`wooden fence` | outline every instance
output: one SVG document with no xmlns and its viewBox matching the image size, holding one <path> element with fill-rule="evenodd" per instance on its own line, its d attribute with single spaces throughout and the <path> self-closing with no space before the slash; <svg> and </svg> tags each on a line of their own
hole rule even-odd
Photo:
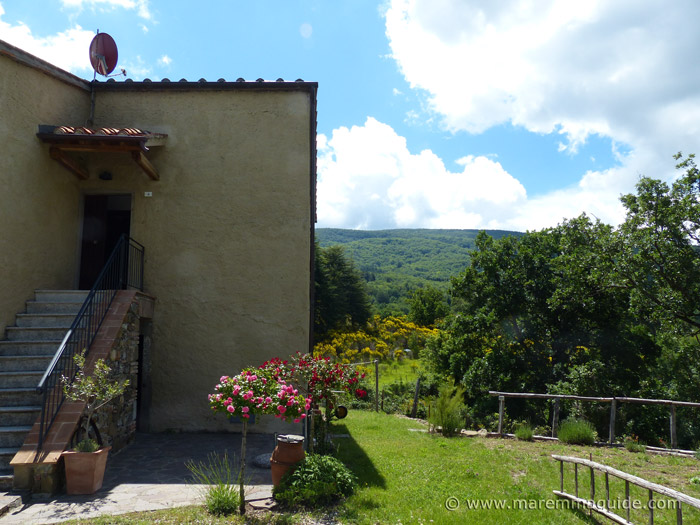
<svg viewBox="0 0 700 525">
<path fill-rule="evenodd" d="M 700 509 L 700 500 L 666 487 L 589 460 L 566 456 L 552 455 L 553 459 L 560 461 L 560 489 L 552 491 L 556 495 L 584 505 L 590 509 L 603 515 L 621 525 L 633 525 L 630 519 L 630 511 L 633 506 L 630 496 L 630 483 L 648 491 L 648 502 L 646 506 L 649 514 L 648 524 L 653 525 L 654 521 L 654 509 L 658 506 L 654 502 L 653 494 L 658 493 L 675 501 L 676 519 L 677 525 L 683 525 L 683 504 Z M 625 481 L 625 502 L 622 506 L 626 511 L 626 517 L 624 518 L 613 512 L 610 502 L 610 488 L 609 479 L 610 475 Z M 578 465 L 590 468 L 590 499 L 579 498 Z M 572 463 L 574 467 L 574 494 L 570 494 L 564 491 L 564 463 Z M 596 470 L 605 474 L 605 498 L 597 502 L 596 497 L 595 473 Z M 598 505 L 602 501 L 604 505 Z"/>
<path fill-rule="evenodd" d="M 489 391 L 490 396 L 499 396 L 499 414 L 498 433 L 502 434 L 505 403 L 505 397 L 518 398 L 554 399 L 552 422 L 552 437 L 557 437 L 557 431 L 559 424 L 560 399 L 594 402 L 610 403 L 609 443 L 613 445 L 615 438 L 615 422 L 618 403 L 626 402 L 631 403 L 668 405 L 670 409 L 670 440 L 671 448 L 677 449 L 676 418 L 676 406 L 700 407 L 700 403 L 681 401 L 636 398 L 622 397 L 594 397 L 531 393 L 513 393 L 493 391 Z"/>
</svg>

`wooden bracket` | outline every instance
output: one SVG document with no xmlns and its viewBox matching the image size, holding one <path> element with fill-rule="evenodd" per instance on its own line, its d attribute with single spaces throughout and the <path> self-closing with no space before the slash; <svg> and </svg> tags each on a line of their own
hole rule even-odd
<svg viewBox="0 0 700 525">
<path fill-rule="evenodd" d="M 79 165 L 76 161 L 65 155 L 65 154 L 59 147 L 53 146 L 49 149 L 50 157 L 58 162 L 74 174 L 81 180 L 86 180 L 90 177 L 88 171 Z"/>
<path fill-rule="evenodd" d="M 142 151 L 132 151 L 131 154 L 134 160 L 141 168 L 152 180 L 157 181 L 160 179 L 159 175 L 156 169 L 143 153 Z"/>
</svg>

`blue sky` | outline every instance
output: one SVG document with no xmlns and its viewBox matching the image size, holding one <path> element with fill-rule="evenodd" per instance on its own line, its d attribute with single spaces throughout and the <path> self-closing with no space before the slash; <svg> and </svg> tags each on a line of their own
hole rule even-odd
<svg viewBox="0 0 700 525">
<path fill-rule="evenodd" d="M 0 0 L 0 38 L 87 79 L 93 78 L 86 50 L 96 30 L 111 34 L 119 45 L 120 64 L 134 80 L 151 79 L 298 79 L 319 82 L 318 226 L 372 229 L 404 227 L 441 228 L 497 228 L 523 231 L 548 227 L 584 212 L 616 225 L 625 217 L 618 196 L 631 191 L 641 174 L 667 179 L 674 176 L 672 155 L 677 151 L 696 152 L 700 137 L 700 69 L 696 66 L 700 35 L 694 25 L 700 14 L 700 3 L 693 0 L 629 0 L 573 2 L 569 0 L 503 0 L 498 2 L 467 0 L 206 0 L 198 3 L 175 0 Z"/>
</svg>

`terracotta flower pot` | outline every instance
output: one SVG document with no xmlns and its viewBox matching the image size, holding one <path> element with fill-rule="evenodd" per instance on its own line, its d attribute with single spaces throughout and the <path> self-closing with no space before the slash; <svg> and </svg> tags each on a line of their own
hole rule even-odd
<svg viewBox="0 0 700 525">
<path fill-rule="evenodd" d="M 66 490 L 67 494 L 93 494 L 102 487 L 107 458 L 111 447 L 106 447 L 94 452 L 85 452 L 65 451 L 62 455 L 65 464 L 66 484 Z"/>
<path fill-rule="evenodd" d="M 277 439 L 277 444 L 270 459 L 272 482 L 274 486 L 278 486 L 284 474 L 297 463 L 304 459 L 305 455 L 303 447 L 303 436 L 293 435 L 279 435 Z"/>
</svg>

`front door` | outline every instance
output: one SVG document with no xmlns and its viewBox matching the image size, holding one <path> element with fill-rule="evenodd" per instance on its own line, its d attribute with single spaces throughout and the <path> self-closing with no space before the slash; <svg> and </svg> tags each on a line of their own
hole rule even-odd
<svg viewBox="0 0 700 525">
<path fill-rule="evenodd" d="M 79 283 L 79 289 L 91 289 L 121 235 L 130 233 L 131 205 L 131 195 L 118 194 L 120 195 L 85 195 L 81 248 L 81 257 Z"/>
</svg>

